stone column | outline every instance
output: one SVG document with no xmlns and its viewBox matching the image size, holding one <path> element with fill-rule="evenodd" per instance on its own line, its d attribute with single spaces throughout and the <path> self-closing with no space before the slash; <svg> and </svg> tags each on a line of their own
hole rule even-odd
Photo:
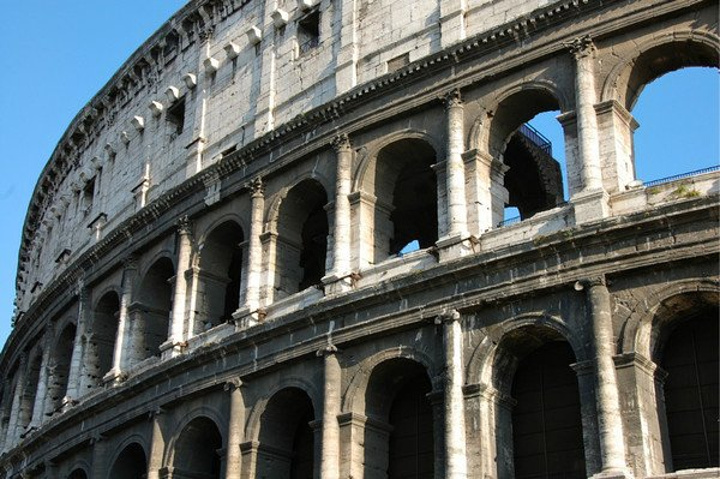
<svg viewBox="0 0 720 479">
<path fill-rule="evenodd" d="M 18 430 L 18 424 L 22 399 L 24 392 L 25 379 L 27 372 L 27 355 L 23 352 L 20 357 L 18 366 L 16 370 L 15 377 L 16 382 L 15 387 L 6 437 L 5 446 L 6 450 L 11 449 L 16 444 L 20 434 Z"/>
<path fill-rule="evenodd" d="M 447 141 L 446 174 L 448 229 L 447 235 L 451 237 L 460 236 L 467 236 L 467 218 L 465 188 L 465 177 L 464 162 L 462 156 L 464 149 L 464 111 L 459 90 L 454 90 L 445 97 L 445 106 L 447 114 L 447 123 L 446 127 Z"/>
<path fill-rule="evenodd" d="M 473 149 L 462 154 L 465 162 L 469 181 L 467 190 L 468 220 L 471 234 L 479 236 L 483 233 L 496 227 L 502 221 L 504 214 L 504 208 L 510 195 L 504 185 L 504 176 L 509 168 L 500 161 L 494 158 L 488 153 Z"/>
<path fill-rule="evenodd" d="M 606 285 L 604 277 L 596 277 L 583 282 L 582 287 L 587 289 L 587 302 L 593 329 L 596 396 L 596 401 L 602 470 L 602 474 L 622 476 L 626 470 L 624 438 L 617 383 L 616 373 L 613 359 L 614 343 L 610 294 Z"/>
<path fill-rule="evenodd" d="M 118 325 L 113 357 L 113 366 L 111 370 L 103 379 L 104 382 L 115 381 L 119 379 L 121 374 L 129 365 L 127 360 L 131 341 L 131 330 L 129 322 L 128 311 L 132 300 L 134 283 L 137 272 L 136 257 L 130 256 L 125 259 L 122 283 L 122 291 L 120 302 L 118 320 Z"/>
<path fill-rule="evenodd" d="M 633 148 L 634 132 L 639 125 L 630 112 L 614 99 L 594 105 L 598 123 L 599 149 L 604 189 L 609 193 L 623 192 L 630 186 L 635 179 L 634 146 Z"/>
<path fill-rule="evenodd" d="M 188 282 L 185 275 L 191 267 L 191 262 L 193 245 L 192 224 L 187 216 L 182 216 L 177 223 L 178 245 L 178 256 L 174 287 L 172 307 L 168 336 L 169 340 L 160 347 L 164 356 L 174 357 L 182 353 L 187 340 L 186 333 L 187 299 L 187 292 Z"/>
<path fill-rule="evenodd" d="M 251 219 L 248 249 L 247 280 L 243 315 L 246 316 L 248 324 L 242 325 L 245 326 L 256 323 L 260 319 L 260 314 L 263 279 L 263 246 L 261 238 L 263 230 L 265 200 L 264 195 L 264 184 L 259 176 L 249 185 L 251 192 Z"/>
<path fill-rule="evenodd" d="M 594 46 L 590 36 L 573 40 L 568 46 L 574 57 L 576 70 L 575 79 L 576 115 L 581 189 L 573 194 L 571 199 L 574 205 L 576 224 L 600 219 L 609 215 L 610 211 L 607 195 L 603 188 L 602 171 L 599 153 L 598 124 L 595 110 L 596 96 L 594 69 Z M 568 175 L 573 176 L 579 173 L 570 171 Z"/>
<path fill-rule="evenodd" d="M 463 382 L 462 340 L 461 315 L 456 309 L 437 316 L 435 322 L 443 325 L 443 336 L 445 359 L 444 411 L 444 421 L 445 479 L 467 479 L 467 463 L 464 394 L 462 388 Z"/>
<path fill-rule="evenodd" d="M 88 310 L 89 290 L 85 287 L 83 282 L 79 282 L 77 293 L 78 309 L 77 316 L 76 331 L 71 358 L 65 402 L 70 403 L 81 396 L 86 389 L 82 387 L 83 370 L 84 344 L 83 340 L 89 319 Z"/>
<path fill-rule="evenodd" d="M 151 438 L 148 456 L 148 464 L 147 479 L 159 479 L 159 472 L 162 467 L 162 463 L 165 446 L 165 442 L 162 431 L 161 421 L 161 417 L 164 413 L 164 409 L 158 408 L 156 410 L 152 411 L 148 414 L 148 418 L 151 422 Z"/>
<path fill-rule="evenodd" d="M 341 406 L 341 368 L 338 360 L 336 347 L 329 343 L 317 352 L 318 356 L 323 357 L 324 365 L 324 379 L 321 454 L 320 479 L 331 479 L 339 477 L 340 450 L 339 443 L 339 426 L 338 417 Z"/>
<path fill-rule="evenodd" d="M 602 188 L 602 179 L 599 154 L 598 131 L 597 119 L 594 107 L 596 100 L 596 96 L 594 72 L 594 54 L 595 48 L 590 36 L 574 39 L 568 46 L 575 59 L 575 89 L 577 124 L 577 130 L 581 163 L 582 191 L 594 190 Z"/>
<path fill-rule="evenodd" d="M 322 279 L 327 286 L 326 291 L 331 294 L 349 290 L 352 286 L 350 277 L 351 271 L 351 209 L 349 196 L 351 192 L 351 177 L 353 150 L 349 138 L 345 133 L 334 138 L 332 143 L 336 156 L 336 187 L 334 207 L 334 221 L 332 253 L 333 262 L 328 276 Z"/>
<path fill-rule="evenodd" d="M 225 479 L 238 479 L 241 477 L 242 457 L 240 445 L 243 443 L 246 411 L 244 400 L 241 389 L 242 383 L 241 379 L 235 379 L 225 384 L 224 389 L 230 393 L 230 406 L 228 430 L 228 438 L 225 463 L 226 465 Z"/>
</svg>

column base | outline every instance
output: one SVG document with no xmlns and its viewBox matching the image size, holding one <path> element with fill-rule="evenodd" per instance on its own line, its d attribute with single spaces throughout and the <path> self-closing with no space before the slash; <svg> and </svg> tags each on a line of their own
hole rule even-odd
<svg viewBox="0 0 720 479">
<path fill-rule="evenodd" d="M 621 469 L 612 469 L 595 474 L 590 478 L 594 479 L 631 479 L 634 477 L 629 472 Z"/>
<path fill-rule="evenodd" d="M 265 319 L 266 313 L 263 308 L 257 308 L 249 306 L 244 306 L 236 310 L 232 315 L 232 317 L 236 327 L 236 331 L 240 331 L 248 328 L 260 323 Z"/>
<path fill-rule="evenodd" d="M 102 383 L 105 385 L 117 385 L 125 381 L 128 377 L 127 373 L 115 368 L 113 368 L 107 373 L 102 377 Z"/>
<path fill-rule="evenodd" d="M 162 360 L 183 355 L 187 347 L 187 341 L 178 341 L 168 340 L 160 345 L 159 349 L 161 353 Z"/>
<path fill-rule="evenodd" d="M 327 275 L 321 279 L 324 286 L 325 295 L 334 295 L 347 292 L 353 289 L 356 281 L 359 277 L 358 273 L 353 272 L 341 274 L 333 273 Z"/>
<path fill-rule="evenodd" d="M 479 242 L 475 237 L 466 232 L 462 232 L 456 234 L 444 236 L 437 241 L 436 245 L 439 257 L 439 262 L 443 262 L 449 260 L 469 255 L 479 251 Z"/>
<path fill-rule="evenodd" d="M 609 195 L 602 189 L 586 191 L 578 193 L 571 198 L 576 224 L 580 224 L 600 220 L 610 216 L 611 211 L 609 203 Z"/>
</svg>

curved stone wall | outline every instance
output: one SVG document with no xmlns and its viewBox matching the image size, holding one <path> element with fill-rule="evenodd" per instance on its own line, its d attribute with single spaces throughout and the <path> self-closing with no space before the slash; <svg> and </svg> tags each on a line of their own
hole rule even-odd
<svg viewBox="0 0 720 479">
<path fill-rule="evenodd" d="M 718 67 L 717 4 L 703 1 L 455 2 L 198 0 L 190 2 L 149 39 L 73 121 L 40 177 L 26 218 L 18 268 L 18 314 L 0 361 L 3 373 L 0 428 L 4 477 L 370 477 L 524 477 L 535 474 L 655 476 L 690 468 L 717 475 L 717 431 L 708 415 L 717 409 L 717 392 L 696 408 L 681 398 L 699 391 L 717 391 L 717 383 L 678 384 L 688 360 L 709 379 L 717 369 L 717 341 L 696 342 L 717 330 L 718 172 L 708 171 L 646 189 L 635 180 L 632 108 L 644 85 L 668 71 L 690 66 Z M 569 199 L 562 197 L 560 168 L 541 137 L 522 125 L 540 112 L 556 110 L 563 129 Z M 695 414 L 690 432 L 677 428 L 679 411 Z M 521 222 L 503 222 L 507 205 L 519 208 Z M 678 443 L 704 443 L 705 456 Z M 679 357 L 693 340 L 695 357 Z"/>
</svg>

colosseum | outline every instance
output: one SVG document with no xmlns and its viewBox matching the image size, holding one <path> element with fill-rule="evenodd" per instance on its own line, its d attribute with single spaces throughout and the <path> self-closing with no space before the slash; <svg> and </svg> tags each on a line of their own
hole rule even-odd
<svg viewBox="0 0 720 479">
<path fill-rule="evenodd" d="M 343 479 L 420 478 L 718 478 L 718 260 L 720 171 L 716 167 L 645 185 L 635 174 L 633 107 L 647 84 L 665 73 L 687 67 L 719 68 L 718 2 L 703 0 L 191 0 L 141 46 L 72 121 L 40 175 L 26 215 L 19 254 L 15 324 L 1 356 L 0 473 L 5 478 Z M 563 169 L 543 136 L 525 123 L 546 111 L 557 111 L 564 139 Z M 507 218 L 510 206 L 520 213 L 519 220 Z"/>
</svg>

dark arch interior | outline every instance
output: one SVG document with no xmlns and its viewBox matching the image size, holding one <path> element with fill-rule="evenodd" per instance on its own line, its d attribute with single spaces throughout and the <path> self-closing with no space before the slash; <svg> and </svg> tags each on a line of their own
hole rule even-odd
<svg viewBox="0 0 720 479">
<path fill-rule="evenodd" d="M 420 364 L 408 359 L 395 359 L 384 362 L 377 366 L 371 375 L 366 393 L 366 408 L 368 416 L 386 423 L 390 431 L 389 438 L 384 441 L 383 436 L 370 429 L 366 429 L 366 461 L 370 463 L 370 467 L 380 469 L 392 478 L 434 478 L 434 441 L 432 408 L 427 395 L 432 391 L 432 386 L 425 368 Z M 376 457 L 369 457 L 368 447 L 372 447 Z"/>
<path fill-rule="evenodd" d="M 665 407 L 673 470 L 713 467 L 720 466 L 718 453 L 720 446 L 718 435 L 719 405 L 718 396 L 720 371 L 718 365 L 718 340 L 720 332 L 718 326 L 719 311 L 717 306 L 706 305 L 696 309 L 682 312 L 681 324 L 674 329 L 667 339 L 663 352 L 661 366 L 668 373 L 664 387 Z"/>
<path fill-rule="evenodd" d="M 183 430 L 177 440 L 174 453 L 174 467 L 182 474 L 188 477 L 202 477 L 206 479 L 220 479 L 220 457 L 219 452 L 222 447 L 222 437 L 218 428 L 214 421 L 204 417 L 200 417 L 192 420 Z"/>
<path fill-rule="evenodd" d="M 377 155 L 374 185 L 375 195 L 378 199 L 376 210 L 375 229 L 382 239 L 376 241 L 376 258 L 376 262 L 381 261 L 389 255 L 398 254 L 405 246 L 414 241 L 418 242 L 420 248 L 426 248 L 434 245 L 438 238 L 437 193 L 437 179 L 432 167 L 437 161 L 435 150 L 427 142 L 417 139 L 402 139 L 384 147 Z"/>
<path fill-rule="evenodd" d="M 110 471 L 109 479 L 145 479 L 147 471 L 147 461 L 144 449 L 137 443 L 132 443 L 124 448 L 114 463 Z"/>
<path fill-rule="evenodd" d="M 586 478 L 579 390 L 576 375 L 570 366 L 576 360 L 569 344 L 563 341 L 553 341 L 543 345 L 520 360 L 514 377 L 511 395 L 516 402 L 512 414 L 514 464 L 515 478 Z"/>
<path fill-rule="evenodd" d="M 142 319 L 144 323 L 142 353 L 143 358 L 160 355 L 160 345 L 167 339 L 172 301 L 172 286 L 171 281 L 175 274 L 172 262 L 169 258 L 162 258 L 153 264 L 146 274 L 142 281 L 138 297 L 140 304 Z"/>
<path fill-rule="evenodd" d="M 258 479 L 265 477 L 299 479 L 306 479 L 314 477 L 315 466 L 314 461 L 315 450 L 314 443 L 314 434 L 310 424 L 315 418 L 314 411 L 311 400 L 305 392 L 297 388 L 287 388 L 275 393 L 268 402 L 265 411 L 261 414 L 259 440 L 260 444 L 257 474 Z"/>
<path fill-rule="evenodd" d="M 227 221 L 216 228 L 211 232 L 203 246 L 200 262 L 201 276 L 204 287 L 204 293 L 205 301 L 203 314 L 204 322 L 196 323 L 196 333 L 232 319 L 232 314 L 239 308 L 239 303 L 242 262 L 242 251 L 240 246 L 244 239 L 243 231 L 238 224 L 232 221 Z"/>
<path fill-rule="evenodd" d="M 91 378 L 91 383 L 99 384 L 105 374 L 109 372 L 112 367 L 115 341 L 117 332 L 120 302 L 117 294 L 113 292 L 109 292 L 104 295 L 98 303 L 94 312 L 94 316 L 91 331 L 91 337 L 89 347 L 89 359 L 86 370 Z"/>
<path fill-rule="evenodd" d="M 327 195 L 321 184 L 314 180 L 304 180 L 291 189 L 281 203 L 278 218 L 278 259 L 277 263 L 280 267 L 278 292 L 281 297 L 289 295 L 314 285 L 320 285 L 322 278 L 325 274 L 326 263 L 328 227 L 327 213 L 324 208 L 327 203 Z"/>
<path fill-rule="evenodd" d="M 528 218 L 541 211 L 553 208 L 562 202 L 564 197 L 560 164 L 553 157 L 550 143 L 540 134 L 525 124 L 540 113 L 559 110 L 559 102 L 547 91 L 536 89 L 527 89 L 514 94 L 501 102 L 492 120 L 490 132 L 490 150 L 494 157 L 501 158 L 508 169 L 504 177 L 504 185 L 509 194 L 507 206 L 516 207 L 522 219 Z"/>
<path fill-rule="evenodd" d="M 69 476 L 67 476 L 67 479 L 88 479 L 87 473 L 82 469 L 75 469 L 75 470 L 71 472 Z"/>
<path fill-rule="evenodd" d="M 71 323 L 66 326 L 58 338 L 53 354 L 53 370 L 48 387 L 48 392 L 53 409 L 61 407 L 63 399 L 67 392 L 68 381 L 76 331 L 75 325 Z"/>
<path fill-rule="evenodd" d="M 22 399 L 20 403 L 19 418 L 19 425 L 24 428 L 30 424 L 34 410 L 36 396 L 42 364 L 42 352 L 38 350 L 28 364 L 24 387 L 22 393 Z"/>
</svg>

